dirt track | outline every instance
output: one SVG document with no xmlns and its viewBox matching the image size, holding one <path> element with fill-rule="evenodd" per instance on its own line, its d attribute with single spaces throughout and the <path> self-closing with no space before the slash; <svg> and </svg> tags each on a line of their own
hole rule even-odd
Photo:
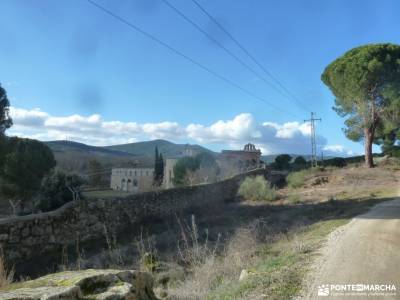
<svg viewBox="0 0 400 300">
<path fill-rule="evenodd" d="M 331 234 L 327 243 L 321 251 L 321 256 L 314 265 L 314 271 L 311 275 L 308 294 L 304 299 L 400 299 L 400 199 L 379 204 L 371 209 L 368 213 L 358 216 L 346 225 L 338 229 Z M 396 291 L 380 291 L 386 295 L 378 295 L 371 292 L 354 290 L 350 291 L 336 291 L 329 286 L 329 296 L 318 296 L 318 287 L 322 285 L 332 285 L 335 284 L 374 284 L 395 285 Z M 358 294 L 356 296 L 348 293 Z"/>
</svg>

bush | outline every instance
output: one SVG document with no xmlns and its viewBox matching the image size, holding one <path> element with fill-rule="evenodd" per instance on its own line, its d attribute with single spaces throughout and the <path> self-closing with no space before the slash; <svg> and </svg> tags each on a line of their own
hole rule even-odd
<svg viewBox="0 0 400 300">
<path fill-rule="evenodd" d="M 341 168 L 345 167 L 347 164 L 345 159 L 341 157 L 335 157 L 325 162 L 325 165 Z"/>
<path fill-rule="evenodd" d="M 80 198 L 80 188 L 84 181 L 77 175 L 68 175 L 60 171 L 47 176 L 43 180 L 41 188 L 39 195 L 39 200 L 36 204 L 35 207 L 43 212 L 47 211 L 51 211 L 56 209 L 62 206 L 66 203 L 74 200 L 74 192 L 76 197 Z"/>
<path fill-rule="evenodd" d="M 257 176 L 255 177 L 248 177 L 244 180 L 240 186 L 238 193 L 241 196 L 246 200 L 253 201 L 274 201 L 277 197 L 275 189 L 270 187 L 269 182 L 262 176 Z"/>
<path fill-rule="evenodd" d="M 289 202 L 294 204 L 301 203 L 301 199 L 300 195 L 296 194 L 297 193 L 293 193 L 288 195 L 288 200 Z"/>
<path fill-rule="evenodd" d="M 294 172 L 293 172 L 288 175 L 286 180 L 289 187 L 294 188 L 298 188 L 304 186 L 307 173 L 309 173 L 305 170 L 302 171 Z"/>
<path fill-rule="evenodd" d="M 303 156 L 297 156 L 292 164 L 292 169 L 297 170 L 301 170 L 307 168 L 308 164 L 308 163 L 304 158 Z"/>
<path fill-rule="evenodd" d="M 289 170 L 290 168 L 290 162 L 292 159 L 292 157 L 290 155 L 286 154 L 281 154 L 276 157 L 274 163 L 274 167 L 279 170 Z"/>
</svg>

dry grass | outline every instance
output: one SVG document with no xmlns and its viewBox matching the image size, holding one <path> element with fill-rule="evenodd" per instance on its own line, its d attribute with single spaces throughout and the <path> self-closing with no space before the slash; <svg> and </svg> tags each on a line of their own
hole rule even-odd
<svg viewBox="0 0 400 300">
<path fill-rule="evenodd" d="M 157 249 L 155 243 L 156 243 L 154 237 L 149 237 L 148 234 L 144 238 L 142 229 L 140 235 L 136 242 L 136 247 L 138 252 L 139 260 L 139 269 L 146 272 L 153 273 L 156 271 L 159 265 Z"/>
<path fill-rule="evenodd" d="M 298 294 L 301 287 L 301 281 L 314 252 L 327 234 L 336 227 L 345 223 L 348 219 L 389 196 L 391 191 L 398 192 L 398 178 L 400 173 L 380 166 L 371 170 L 350 166 L 346 168 L 318 170 L 307 176 L 303 186 L 294 190 L 289 188 L 279 190 L 280 200 L 272 202 L 261 201 L 233 203 L 219 207 L 214 207 L 212 211 L 199 211 L 185 222 L 187 215 L 148 224 L 146 235 L 135 233 L 139 238 L 133 247 L 131 238 L 125 245 L 118 245 L 115 234 L 112 229 L 104 226 L 105 250 L 102 254 L 96 254 L 96 264 L 82 260 L 82 267 L 106 268 L 114 266 L 124 268 L 132 268 L 132 260 L 139 264 L 133 267 L 152 272 L 155 276 L 157 289 L 160 289 L 160 298 L 193 300 L 200 299 L 289 299 Z M 243 269 L 249 274 L 247 279 L 238 281 Z M 329 179 L 315 184 L 317 178 L 322 177 Z M 161 275 L 169 277 L 160 281 Z"/>
<path fill-rule="evenodd" d="M 183 224 L 179 218 L 177 220 L 179 225 L 180 231 L 180 241 L 178 241 L 178 259 L 181 264 L 191 267 L 202 265 L 206 259 L 212 258 L 213 259 L 216 255 L 217 250 L 219 243 L 220 236 L 219 234 L 216 243 L 211 244 L 209 240 L 209 236 L 208 229 L 204 230 L 204 237 L 202 242 L 199 231 L 194 215 L 192 215 L 190 224 Z"/>
<path fill-rule="evenodd" d="M 300 202 L 307 203 L 317 203 L 331 199 L 367 198 L 375 195 L 383 197 L 392 196 L 396 195 L 398 188 L 398 184 L 400 176 L 400 171 L 396 170 L 392 165 L 383 164 L 372 169 L 350 165 L 344 168 L 330 168 L 318 169 L 311 171 L 305 176 L 301 176 L 300 180 L 301 184 L 296 185 L 296 190 L 289 186 L 284 189 L 279 191 L 281 198 L 287 199 L 282 203 L 296 203 Z M 295 177 L 298 175 L 291 175 Z"/>
<path fill-rule="evenodd" d="M 240 273 L 242 269 L 249 266 L 254 261 L 253 257 L 258 245 L 256 237 L 256 231 L 255 227 L 239 228 L 218 256 L 216 252 L 216 245 L 210 246 L 208 242 L 192 247 L 185 248 L 185 251 L 190 258 L 195 258 L 192 261 L 193 265 L 189 266 L 189 272 L 186 280 L 179 283 L 174 287 L 169 289 L 168 293 L 172 299 L 181 300 L 189 300 L 206 299 L 210 292 L 223 283 L 234 282 L 238 280 Z M 197 240 L 197 244 L 200 242 Z"/>
<path fill-rule="evenodd" d="M 307 174 L 303 187 L 293 190 L 288 188 L 281 193 L 287 199 L 276 205 L 297 203 L 299 207 L 291 212 L 271 214 L 267 223 L 261 216 L 246 226 L 238 226 L 234 234 L 224 241 L 222 248 L 217 254 L 210 255 L 207 251 L 198 251 L 204 246 L 197 244 L 198 230 L 193 220 L 191 229 L 195 231 L 191 235 L 196 242 L 186 244 L 185 252 L 197 258 L 188 260 L 188 273 L 185 279 L 166 291 L 170 299 L 186 300 L 209 299 L 289 299 L 299 294 L 304 275 L 317 250 L 328 233 L 347 222 L 353 216 L 363 212 L 376 202 L 370 200 L 392 196 L 392 192 L 397 193 L 398 174 L 391 169 L 379 167 L 372 170 L 351 166 L 343 169 L 331 168 L 317 169 Z M 242 270 L 246 275 L 246 279 L 238 281 Z M 261 200 L 260 209 L 265 206 Z M 309 201 L 316 205 L 308 205 Z"/>
<path fill-rule="evenodd" d="M 0 288 L 4 287 L 12 283 L 13 282 L 14 272 L 13 268 L 8 268 L 5 259 L 4 254 L 2 249 L 0 249 Z"/>
</svg>

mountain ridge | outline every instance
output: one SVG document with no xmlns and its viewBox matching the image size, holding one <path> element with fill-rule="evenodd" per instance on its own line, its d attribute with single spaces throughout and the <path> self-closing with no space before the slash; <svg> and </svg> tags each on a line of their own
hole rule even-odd
<svg viewBox="0 0 400 300">
<path fill-rule="evenodd" d="M 188 151 L 195 155 L 199 153 L 206 152 L 217 156 L 221 153 L 216 152 L 197 144 L 181 144 L 175 143 L 162 139 L 153 140 L 106 146 L 94 146 L 74 141 L 62 140 L 49 141 L 44 142 L 50 147 L 54 154 L 57 161 L 58 168 L 64 171 L 71 172 L 83 173 L 87 172 L 88 162 L 93 159 L 97 160 L 106 168 L 119 167 L 133 164 L 145 167 L 152 167 L 154 163 L 154 155 L 155 147 L 157 147 L 159 152 L 163 154 L 164 158 L 178 157 L 183 155 Z M 272 163 L 279 154 L 271 154 L 267 155 L 262 155 L 261 159 L 266 163 Z M 310 155 L 292 154 L 288 154 L 294 159 L 299 156 L 303 156 L 306 160 L 310 160 Z"/>
</svg>

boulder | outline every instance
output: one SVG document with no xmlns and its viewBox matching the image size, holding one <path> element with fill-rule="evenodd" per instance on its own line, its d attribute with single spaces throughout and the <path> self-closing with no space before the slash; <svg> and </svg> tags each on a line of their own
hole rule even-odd
<svg viewBox="0 0 400 300">
<path fill-rule="evenodd" d="M 151 275 L 147 273 L 129 270 L 99 270 L 89 269 L 80 271 L 69 271 L 52 274 L 33 280 L 19 283 L 15 283 L 0 289 L 0 299 L 7 300 L 53 300 L 57 299 L 80 300 L 88 299 L 107 300 L 157 300 L 153 292 L 153 279 Z"/>
</svg>

